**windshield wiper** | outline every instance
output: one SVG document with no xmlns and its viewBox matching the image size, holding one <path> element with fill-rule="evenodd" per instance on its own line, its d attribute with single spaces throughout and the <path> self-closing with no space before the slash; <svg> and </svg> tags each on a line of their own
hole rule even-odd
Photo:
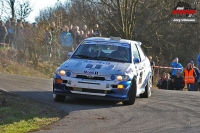
<svg viewBox="0 0 200 133">
<path fill-rule="evenodd" d="M 90 58 L 92 57 L 85 55 L 79 54 L 77 55 L 73 55 L 80 58 Z"/>
</svg>

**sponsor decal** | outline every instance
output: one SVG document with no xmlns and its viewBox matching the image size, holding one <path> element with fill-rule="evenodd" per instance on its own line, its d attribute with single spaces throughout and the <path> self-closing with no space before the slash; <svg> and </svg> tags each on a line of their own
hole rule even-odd
<svg viewBox="0 0 200 133">
<path fill-rule="evenodd" d="M 85 44 L 95 44 L 93 45 L 97 44 L 102 45 L 117 46 L 120 46 L 128 48 L 130 48 L 130 45 L 126 43 L 122 43 L 108 42 L 102 42 L 100 41 L 96 42 L 90 41 L 92 42 L 85 42 Z"/>
<path fill-rule="evenodd" d="M 92 68 L 94 66 L 91 64 L 87 64 L 86 68 Z"/>
<path fill-rule="evenodd" d="M 106 69 L 111 70 L 115 68 L 115 66 L 114 65 L 110 65 L 106 67 Z"/>
<path fill-rule="evenodd" d="M 97 64 L 95 67 L 95 69 L 100 69 L 102 66 L 103 65 Z"/>
<path fill-rule="evenodd" d="M 87 60 L 82 63 L 95 64 L 108 65 L 110 64 L 110 62 L 106 62 L 98 61 L 89 61 Z"/>
<path fill-rule="evenodd" d="M 90 74 L 94 74 L 97 75 L 99 73 L 96 71 L 89 71 L 85 70 L 84 73 L 90 75 Z"/>
</svg>

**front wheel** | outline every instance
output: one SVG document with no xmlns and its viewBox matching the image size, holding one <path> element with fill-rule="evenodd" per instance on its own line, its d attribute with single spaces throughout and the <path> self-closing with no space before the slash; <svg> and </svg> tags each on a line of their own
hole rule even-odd
<svg viewBox="0 0 200 133">
<path fill-rule="evenodd" d="M 140 96 L 142 98 L 149 98 L 151 96 L 152 82 L 152 78 L 151 75 L 148 79 L 147 85 L 145 87 L 145 91 L 142 95 L 141 93 Z"/>
<path fill-rule="evenodd" d="M 137 86 L 136 85 L 136 81 L 134 78 L 131 83 L 131 84 L 128 94 L 129 100 L 125 101 L 122 101 L 123 105 L 133 105 L 135 102 L 136 96 L 136 92 Z"/>
<path fill-rule="evenodd" d="M 64 102 L 66 97 L 66 96 L 63 95 L 53 94 L 53 97 L 54 101 L 59 102 Z"/>
</svg>

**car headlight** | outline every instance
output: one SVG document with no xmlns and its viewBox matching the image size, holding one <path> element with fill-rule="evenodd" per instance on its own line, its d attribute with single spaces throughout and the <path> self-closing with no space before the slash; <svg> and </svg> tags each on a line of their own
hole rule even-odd
<svg viewBox="0 0 200 133">
<path fill-rule="evenodd" d="M 111 80 L 115 80 L 115 79 L 119 81 L 126 81 L 130 80 L 130 77 L 127 75 L 120 75 L 114 76 L 116 75 L 111 75 L 110 78 Z"/>
<path fill-rule="evenodd" d="M 122 81 L 123 79 L 124 78 L 120 75 L 119 75 L 115 78 L 119 81 Z"/>
<path fill-rule="evenodd" d="M 66 75 L 66 71 L 64 70 L 59 70 L 58 73 L 60 76 L 65 76 Z"/>
</svg>

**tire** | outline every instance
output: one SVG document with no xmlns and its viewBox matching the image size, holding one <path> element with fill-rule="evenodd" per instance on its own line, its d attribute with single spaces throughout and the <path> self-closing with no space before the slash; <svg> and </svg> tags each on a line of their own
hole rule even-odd
<svg viewBox="0 0 200 133">
<path fill-rule="evenodd" d="M 149 98 L 151 96 L 152 86 L 152 78 L 151 75 L 148 79 L 147 85 L 145 87 L 145 91 L 142 95 L 141 93 L 140 96 L 142 98 Z"/>
<path fill-rule="evenodd" d="M 53 97 L 54 101 L 59 102 L 64 102 L 66 97 L 66 96 L 63 95 L 53 94 Z"/>
<path fill-rule="evenodd" d="M 131 86 L 129 90 L 128 95 L 129 100 L 125 101 L 122 101 L 123 105 L 133 105 L 135 103 L 136 95 L 137 85 L 136 87 L 136 82 L 135 78 L 134 78 L 131 83 Z"/>
</svg>

